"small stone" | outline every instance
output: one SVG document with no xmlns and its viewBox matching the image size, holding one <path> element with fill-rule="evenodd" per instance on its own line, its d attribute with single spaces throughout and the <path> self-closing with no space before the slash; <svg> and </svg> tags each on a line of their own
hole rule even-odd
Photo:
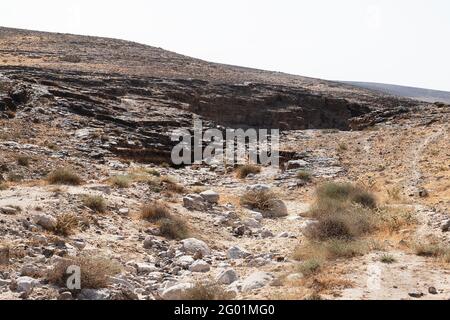
<svg viewBox="0 0 450 320">
<path fill-rule="evenodd" d="M 192 272 L 208 272 L 210 269 L 210 265 L 206 262 L 203 260 L 196 260 L 195 262 L 190 265 L 189 270 Z"/>
<path fill-rule="evenodd" d="M 261 288 L 268 284 L 273 278 L 271 274 L 264 272 L 262 272 L 258 271 L 253 273 L 243 280 L 242 285 L 242 291 L 247 292 L 245 291 L 250 291 Z"/>
<path fill-rule="evenodd" d="M 201 192 L 200 195 L 204 200 L 208 202 L 213 204 L 217 204 L 219 201 L 219 199 L 220 197 L 218 193 L 212 190 L 206 190 L 208 191 Z"/>
<path fill-rule="evenodd" d="M 419 193 L 419 197 L 424 198 L 428 197 L 429 196 L 429 192 L 426 189 L 422 188 L 421 190 L 420 188 L 418 195 Z"/>
<path fill-rule="evenodd" d="M 262 238 L 266 238 L 273 237 L 274 236 L 272 232 L 269 230 L 265 229 L 261 231 L 261 236 Z"/>
<path fill-rule="evenodd" d="M 177 261 L 177 262 L 180 266 L 184 268 L 188 268 L 191 264 L 193 264 L 195 260 L 194 259 L 192 256 L 186 255 L 182 255 L 184 256 L 179 257 Z"/>
<path fill-rule="evenodd" d="M 152 236 L 148 236 L 144 239 L 143 246 L 146 249 L 151 249 L 155 244 L 156 243 L 154 237 Z"/>
<path fill-rule="evenodd" d="M 204 198 L 201 196 L 197 194 L 191 194 L 184 197 L 183 198 L 183 206 L 188 209 L 192 210 L 196 210 L 200 211 L 205 210 L 207 206 L 205 205 Z"/>
<path fill-rule="evenodd" d="M 303 160 L 289 160 L 285 165 L 287 170 L 297 169 L 301 168 L 305 168 L 309 163 Z"/>
<path fill-rule="evenodd" d="M 437 289 L 434 287 L 432 286 L 428 288 L 428 292 L 433 295 L 434 295 L 438 294 Z"/>
<path fill-rule="evenodd" d="M 256 219 L 250 218 L 243 220 L 243 224 L 251 228 L 260 228 L 261 226 L 259 222 Z"/>
<path fill-rule="evenodd" d="M 410 292 L 407 294 L 411 297 L 416 298 L 420 298 L 424 296 L 424 294 L 422 292 L 418 291 L 412 291 L 414 292 Z"/>
<path fill-rule="evenodd" d="M 33 217 L 34 222 L 42 227 L 47 230 L 53 230 L 57 225 L 57 219 L 52 216 L 44 214 L 38 214 Z"/>
<path fill-rule="evenodd" d="M 129 209 L 127 208 L 120 208 L 118 211 L 120 215 L 128 215 L 129 213 Z"/>
<path fill-rule="evenodd" d="M 442 232 L 446 232 L 450 231 L 450 220 L 445 221 L 443 224 L 442 222 L 441 228 Z"/>
<path fill-rule="evenodd" d="M 60 300 L 72 300 L 73 298 L 72 293 L 68 291 L 67 291 L 60 293 L 57 299 Z"/>
<path fill-rule="evenodd" d="M 199 251 L 201 252 L 203 256 L 205 256 L 210 255 L 211 251 L 206 243 L 200 240 L 193 238 L 188 238 L 190 239 L 185 239 L 181 241 L 182 243 L 182 250 L 187 253 L 190 254 L 195 254 Z"/>
<path fill-rule="evenodd" d="M 263 184 L 254 184 L 256 185 L 251 185 L 247 187 L 247 191 L 269 191 L 270 189 L 271 188 L 267 185 Z"/>
<path fill-rule="evenodd" d="M 285 231 L 286 232 L 282 232 L 276 236 L 279 238 L 287 238 L 289 237 L 289 233 Z"/>
<path fill-rule="evenodd" d="M 156 271 L 158 271 L 158 268 L 155 267 L 155 265 L 146 263 L 136 263 L 136 268 L 138 273 L 148 273 Z"/>
<path fill-rule="evenodd" d="M 17 286 L 16 290 L 19 292 L 26 293 L 24 294 L 29 295 L 32 291 L 36 284 L 36 280 L 32 278 L 27 276 L 22 276 L 24 277 L 19 277 L 16 282 Z"/>
<path fill-rule="evenodd" d="M 109 290 L 105 289 L 82 289 L 79 295 L 78 294 L 78 299 L 83 300 L 108 300 L 110 296 L 110 294 Z"/>
<path fill-rule="evenodd" d="M 268 217 L 283 217 L 288 215 L 288 212 L 286 204 L 281 200 L 279 199 L 272 199 L 270 203 L 270 210 L 267 210 L 269 211 L 263 213 L 263 216 Z"/>
<path fill-rule="evenodd" d="M 5 246 L 1 246 L 3 247 L 0 247 L 0 265 L 5 265 L 9 264 L 10 255 L 10 251 L 9 247 Z"/>
<path fill-rule="evenodd" d="M 162 292 L 161 297 L 165 300 L 181 300 L 183 299 L 186 292 L 193 287 L 193 284 L 189 283 L 178 283 L 166 289 Z"/>
<path fill-rule="evenodd" d="M 219 283 L 228 285 L 238 280 L 238 276 L 234 269 L 228 268 L 230 269 L 225 269 L 223 270 L 217 275 L 216 280 Z"/>
<path fill-rule="evenodd" d="M 18 209 L 13 207 L 7 206 L 3 206 L 5 207 L 0 207 L 0 213 L 2 213 L 6 215 L 14 215 L 18 213 Z"/>
<path fill-rule="evenodd" d="M 227 252 L 227 258 L 230 259 L 242 259 L 247 257 L 251 255 L 248 251 L 244 250 L 237 246 L 232 246 L 234 247 L 229 248 Z"/>
</svg>

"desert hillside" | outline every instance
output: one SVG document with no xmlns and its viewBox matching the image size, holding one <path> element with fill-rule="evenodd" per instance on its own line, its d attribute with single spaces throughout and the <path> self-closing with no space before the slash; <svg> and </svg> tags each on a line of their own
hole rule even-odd
<svg viewBox="0 0 450 320">
<path fill-rule="evenodd" d="M 387 94 L 419 100 L 419 101 L 436 102 L 450 103 L 450 92 L 427 89 L 412 87 L 394 85 L 378 83 L 356 82 L 347 82 L 348 84 L 364 88 L 381 92 Z"/>
<path fill-rule="evenodd" d="M 416 101 L 335 82 L 207 62 L 156 48 L 120 40 L 0 28 L 0 299 L 145 299 L 450 299 L 450 173 L 449 104 Z M 172 130 L 191 129 L 193 115 L 199 115 L 209 128 L 281 128 L 280 154 L 283 165 L 279 168 L 248 163 L 243 166 L 198 164 L 176 168 L 169 157 L 174 143 L 169 137 Z M 81 289 L 67 288 L 67 267 L 81 267 Z"/>
</svg>

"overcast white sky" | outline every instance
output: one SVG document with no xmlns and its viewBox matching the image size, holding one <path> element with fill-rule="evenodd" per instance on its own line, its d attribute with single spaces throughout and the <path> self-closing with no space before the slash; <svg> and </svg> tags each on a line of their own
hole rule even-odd
<svg viewBox="0 0 450 320">
<path fill-rule="evenodd" d="M 381 82 L 416 86 L 450 91 L 450 1 L 444 0 L 285 0 L 211 0 L 81 0 L 74 1 L 49 0 L 0 0 L 0 25 L 38 30 L 113 37 L 136 41 L 211 61 L 285 72 L 334 80 L 349 80 Z"/>
</svg>

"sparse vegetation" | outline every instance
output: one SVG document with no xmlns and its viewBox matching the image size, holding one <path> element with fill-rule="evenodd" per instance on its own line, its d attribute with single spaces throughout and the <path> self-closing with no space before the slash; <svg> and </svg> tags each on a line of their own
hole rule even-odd
<svg viewBox="0 0 450 320">
<path fill-rule="evenodd" d="M 55 234 L 63 236 L 67 236 L 71 235 L 78 226 L 78 220 L 76 216 L 74 214 L 70 213 L 64 213 L 57 216 L 57 224 L 54 230 L 53 230 Z"/>
<path fill-rule="evenodd" d="M 241 179 L 245 179 L 249 174 L 257 174 L 261 172 L 261 168 L 259 166 L 251 164 L 248 164 L 240 166 L 236 169 L 236 176 Z"/>
<path fill-rule="evenodd" d="M 226 292 L 221 286 L 212 282 L 203 283 L 197 282 L 191 289 L 187 290 L 183 297 L 183 300 L 200 300 L 204 301 L 219 300 L 230 300 L 234 297 L 230 292 Z"/>
<path fill-rule="evenodd" d="M 301 263 L 298 267 L 299 272 L 303 274 L 304 276 L 308 276 L 318 273 L 322 265 L 322 263 L 320 260 L 314 259 L 310 259 Z"/>
<path fill-rule="evenodd" d="M 414 244 L 414 248 L 417 255 L 420 256 L 438 258 L 442 260 L 446 263 L 450 263 L 450 246 L 443 243 L 436 241 L 432 241 L 434 242 L 426 243 L 418 243 Z"/>
<path fill-rule="evenodd" d="M 160 179 L 160 181 L 163 187 L 164 191 L 168 191 L 166 192 L 181 194 L 185 192 L 185 188 L 180 184 L 176 182 L 176 181 L 173 177 L 167 176 L 162 176 Z"/>
<path fill-rule="evenodd" d="M 344 151 L 348 150 L 348 146 L 344 143 L 339 143 L 338 147 L 338 151 Z"/>
<path fill-rule="evenodd" d="M 161 235 L 171 239 L 186 239 L 189 235 L 189 228 L 187 224 L 182 219 L 171 214 L 168 206 L 160 201 L 156 201 L 144 205 L 141 210 L 140 217 L 145 220 L 159 224 L 159 230 Z"/>
<path fill-rule="evenodd" d="M 320 206 L 320 202 L 325 201 L 332 200 L 340 202 L 351 202 L 360 204 L 366 207 L 372 208 L 376 208 L 376 200 L 373 194 L 365 190 L 361 187 L 348 183 L 338 183 L 330 182 L 322 185 L 317 188 L 316 193 L 317 202 Z"/>
<path fill-rule="evenodd" d="M 82 182 L 81 178 L 71 169 L 67 168 L 58 168 L 52 172 L 48 175 L 47 180 L 50 184 L 72 185 L 80 185 Z"/>
<path fill-rule="evenodd" d="M 380 262 L 387 264 L 391 264 L 395 262 L 396 262 L 396 260 L 392 255 L 388 254 L 383 254 L 380 258 Z"/>
<path fill-rule="evenodd" d="M 152 222 L 159 221 L 163 219 L 170 219 L 171 216 L 168 207 L 161 202 L 154 201 L 152 203 L 144 205 L 141 210 L 141 218 Z"/>
<path fill-rule="evenodd" d="M 2 182 L 0 182 L 0 191 L 3 191 L 8 189 L 8 187 L 6 183 Z"/>
<path fill-rule="evenodd" d="M 340 258 L 350 258 L 362 255 L 368 252 L 370 248 L 370 244 L 364 241 L 351 240 L 331 239 L 323 242 L 315 241 L 305 243 L 298 247 L 297 248 L 294 253 L 294 259 L 302 261 L 310 259 L 319 260 L 332 260 Z"/>
<path fill-rule="evenodd" d="M 30 157 L 26 156 L 18 156 L 17 159 L 17 163 L 21 166 L 28 167 L 30 163 Z"/>
<path fill-rule="evenodd" d="M 95 212 L 102 213 L 106 211 L 107 204 L 104 198 L 100 196 L 96 196 L 86 195 L 83 198 L 83 205 L 89 208 Z"/>
<path fill-rule="evenodd" d="M 57 285 L 61 287 L 66 287 L 66 282 L 70 274 L 67 273 L 67 269 L 71 266 L 76 266 L 80 267 L 81 283 L 81 288 L 96 289 L 104 288 L 108 286 L 110 277 L 115 275 L 121 272 L 121 267 L 119 263 L 112 259 L 100 255 L 96 255 L 92 253 L 85 253 L 77 257 L 69 257 L 60 260 L 48 274 L 47 278 L 50 283 Z"/>
<path fill-rule="evenodd" d="M 268 190 L 251 190 L 242 195 L 240 199 L 240 204 L 243 206 L 249 207 L 256 210 L 260 211 L 266 217 L 276 217 L 276 210 L 274 210 L 276 205 L 279 200 L 277 195 L 273 192 Z"/>
<path fill-rule="evenodd" d="M 303 170 L 299 170 L 296 175 L 297 179 L 298 179 L 305 182 L 310 182 L 312 180 L 312 176 L 311 172 Z"/>
<path fill-rule="evenodd" d="M 132 179 L 130 176 L 126 175 L 119 175 L 117 176 L 113 176 L 110 180 L 110 184 L 114 187 L 122 189 L 128 188 L 130 186 Z"/>
<path fill-rule="evenodd" d="M 159 221 L 159 228 L 161 235 L 170 239 L 184 239 L 189 237 L 189 229 L 186 223 L 180 218 L 171 216 L 171 217 L 167 219 L 163 219 Z"/>
</svg>

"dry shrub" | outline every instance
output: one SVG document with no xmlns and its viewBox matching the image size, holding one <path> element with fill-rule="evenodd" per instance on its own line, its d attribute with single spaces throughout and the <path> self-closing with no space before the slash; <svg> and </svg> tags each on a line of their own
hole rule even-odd
<svg viewBox="0 0 450 320">
<path fill-rule="evenodd" d="M 106 211 L 106 206 L 107 208 L 106 202 L 103 197 L 99 196 L 91 196 L 87 195 L 83 197 L 83 205 L 89 208 L 95 212 L 102 213 Z"/>
<path fill-rule="evenodd" d="M 47 278 L 50 283 L 63 287 L 66 287 L 66 281 L 70 275 L 66 273 L 69 266 L 76 266 L 80 267 L 81 279 L 81 289 L 98 289 L 107 287 L 109 283 L 109 278 L 121 272 L 121 267 L 119 263 L 107 257 L 90 253 L 83 253 L 82 255 L 75 257 L 70 257 L 60 260 L 48 274 Z"/>
<path fill-rule="evenodd" d="M 370 244 L 364 241 L 352 241 L 336 239 L 320 242 L 308 242 L 297 247 L 294 253 L 293 258 L 296 260 L 302 261 L 312 259 L 319 261 L 326 260 L 332 260 L 342 258 L 350 258 L 363 255 L 371 249 Z"/>
<path fill-rule="evenodd" d="M 436 241 L 432 241 L 434 242 L 424 243 L 418 243 L 414 244 L 414 249 L 417 255 L 427 257 L 439 258 L 440 259 L 444 262 L 446 263 L 450 263 L 450 246 L 447 244 Z"/>
<path fill-rule="evenodd" d="M 114 187 L 124 189 L 129 187 L 131 183 L 132 179 L 130 176 L 126 175 L 121 175 L 117 176 L 113 176 L 111 179 L 110 177 L 110 184 Z"/>
<path fill-rule="evenodd" d="M 190 234 L 189 229 L 186 223 L 180 218 L 171 216 L 171 217 L 167 219 L 163 219 L 159 221 L 159 230 L 161 235 L 167 238 L 172 239 L 184 239 L 188 238 Z"/>
<path fill-rule="evenodd" d="M 302 262 L 298 267 L 298 271 L 304 275 L 305 277 L 310 276 L 319 272 L 322 266 L 323 262 L 320 260 L 312 258 Z"/>
<path fill-rule="evenodd" d="M 47 180 L 50 184 L 74 185 L 80 185 L 82 182 L 81 178 L 75 173 L 74 173 L 72 169 L 66 168 L 58 168 L 52 172 L 48 175 Z"/>
<path fill-rule="evenodd" d="M 0 191 L 3 191 L 8 189 L 8 187 L 6 183 L 2 182 L 0 182 Z"/>
<path fill-rule="evenodd" d="M 241 196 L 240 201 L 240 205 L 261 211 L 262 214 L 266 217 L 276 217 L 277 212 L 276 207 L 279 201 L 280 201 L 277 195 L 273 192 L 269 190 L 253 190 L 247 192 Z"/>
<path fill-rule="evenodd" d="M 185 188 L 180 184 L 176 182 L 176 180 L 172 177 L 168 176 L 164 176 L 160 178 L 160 182 L 163 187 L 163 190 L 169 192 L 173 193 L 182 194 L 185 192 Z"/>
<path fill-rule="evenodd" d="M 236 170 L 236 176 L 241 179 L 245 179 L 249 174 L 257 174 L 261 172 L 261 168 L 259 166 L 250 164 L 246 164 L 246 165 L 239 166 Z"/>
<path fill-rule="evenodd" d="M 326 183 L 318 187 L 316 191 L 316 201 L 319 206 L 320 202 L 332 200 L 340 202 L 350 202 L 359 204 L 365 207 L 372 208 L 376 208 L 376 200 L 373 194 L 365 190 L 361 187 L 353 185 L 349 183 L 337 183 L 329 182 L 331 183 Z"/>
<path fill-rule="evenodd" d="M 141 218 L 150 221 L 154 222 L 157 221 L 164 219 L 169 219 L 171 216 L 169 210 L 167 206 L 161 202 L 154 201 L 152 203 L 144 205 L 141 210 Z"/>
<path fill-rule="evenodd" d="M 30 157 L 26 156 L 18 156 L 17 159 L 17 163 L 21 166 L 28 167 L 30 162 Z"/>
<path fill-rule="evenodd" d="M 53 232 L 58 235 L 67 236 L 71 235 L 78 226 L 78 219 L 74 214 L 70 213 L 65 213 L 57 216 L 57 224 Z"/>
<path fill-rule="evenodd" d="M 316 227 L 312 229 L 308 236 L 317 240 L 340 239 L 348 240 L 370 233 L 377 229 L 378 225 L 378 217 L 375 213 L 376 209 L 376 204 L 374 196 L 368 192 L 360 188 L 350 184 L 327 183 L 317 188 L 316 193 L 316 199 L 314 204 L 308 214 L 318 220 Z"/>
<path fill-rule="evenodd" d="M 305 182 L 310 182 L 312 180 L 312 176 L 311 172 L 303 170 L 299 170 L 296 175 L 297 179 L 301 180 Z"/>
<path fill-rule="evenodd" d="M 221 286 L 217 284 L 212 282 L 202 283 L 199 282 L 194 285 L 194 287 L 186 291 L 183 296 L 183 300 L 200 300 L 204 301 L 219 300 L 230 300 L 234 297 L 230 292 L 226 292 Z"/>
</svg>

